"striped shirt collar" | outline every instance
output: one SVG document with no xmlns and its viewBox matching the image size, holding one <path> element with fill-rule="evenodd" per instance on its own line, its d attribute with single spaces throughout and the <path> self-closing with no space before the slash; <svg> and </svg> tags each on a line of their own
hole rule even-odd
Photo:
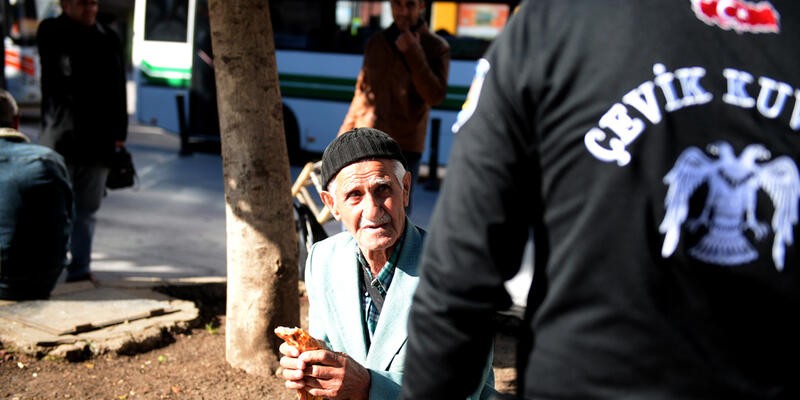
<svg viewBox="0 0 800 400">
<path fill-rule="evenodd" d="M 382 268 L 376 278 L 372 273 L 365 257 L 357 245 L 355 250 L 359 268 L 363 269 L 366 273 L 360 273 L 359 276 L 368 276 L 372 278 L 371 282 L 364 282 L 359 286 L 362 287 L 361 293 L 362 305 L 364 312 L 365 321 L 367 324 L 370 340 L 373 334 L 380 316 L 380 312 L 375 306 L 366 290 L 364 290 L 364 285 L 371 284 L 376 287 L 380 294 L 385 297 L 391 283 L 396 267 L 407 233 L 410 221 L 406 219 L 406 225 L 388 261 Z"/>
</svg>

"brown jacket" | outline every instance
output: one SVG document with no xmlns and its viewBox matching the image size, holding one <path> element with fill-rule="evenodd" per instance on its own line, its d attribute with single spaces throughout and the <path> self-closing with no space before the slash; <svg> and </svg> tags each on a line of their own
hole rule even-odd
<svg viewBox="0 0 800 400">
<path fill-rule="evenodd" d="M 356 127 L 373 127 L 381 130 L 393 137 L 404 151 L 422 153 L 424 149 L 428 117 L 431 106 L 438 104 L 445 99 L 450 58 L 449 46 L 445 40 L 431 32 L 424 26 L 418 29 L 420 45 L 413 47 L 405 54 L 401 53 L 394 43 L 399 32 L 393 24 L 388 28 L 373 35 L 367 42 L 364 57 L 364 63 L 357 80 L 355 91 L 349 110 L 339 131 L 339 134 Z"/>
</svg>

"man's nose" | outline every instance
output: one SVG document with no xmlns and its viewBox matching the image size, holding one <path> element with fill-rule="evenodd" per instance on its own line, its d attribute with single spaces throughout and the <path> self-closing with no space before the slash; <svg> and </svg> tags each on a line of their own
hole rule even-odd
<svg viewBox="0 0 800 400">
<path fill-rule="evenodd" d="M 383 210 L 383 206 L 382 201 L 371 194 L 367 194 L 362 202 L 363 208 L 362 212 L 365 217 L 372 221 L 376 221 L 376 217 L 382 216 Z"/>
</svg>

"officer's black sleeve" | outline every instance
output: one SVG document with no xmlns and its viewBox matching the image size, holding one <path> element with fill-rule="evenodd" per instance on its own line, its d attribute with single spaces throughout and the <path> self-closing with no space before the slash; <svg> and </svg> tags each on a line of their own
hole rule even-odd
<svg viewBox="0 0 800 400">
<path fill-rule="evenodd" d="M 538 194 L 538 183 L 533 128 L 535 88 L 530 85 L 538 73 L 537 61 L 531 51 L 535 46 L 531 37 L 536 29 L 524 4 L 523 9 L 516 15 L 488 52 L 489 68 L 478 99 L 476 111 L 456 134 L 448 165 L 448 173 L 433 216 L 421 263 L 421 277 L 409 318 L 409 336 L 402 399 L 464 399 L 477 388 L 494 335 L 492 321 L 495 313 L 510 306 L 511 302 L 503 284 L 519 270 Z"/>
</svg>

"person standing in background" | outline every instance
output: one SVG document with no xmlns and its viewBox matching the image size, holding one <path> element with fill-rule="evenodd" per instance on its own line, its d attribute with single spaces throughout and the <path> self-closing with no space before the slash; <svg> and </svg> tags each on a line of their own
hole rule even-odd
<svg viewBox="0 0 800 400">
<path fill-rule="evenodd" d="M 19 109 L 15 100 L 6 90 L 0 90 L 0 299 L 11 300 L 47 299 L 65 266 L 69 237 L 74 216 L 73 197 L 66 168 L 62 157 L 49 148 L 30 143 L 28 137 L 19 131 Z"/>
<path fill-rule="evenodd" d="M 449 46 L 445 40 L 430 31 L 422 18 L 425 8 L 425 0 L 391 0 L 391 9 L 394 22 L 391 26 L 371 36 L 366 45 L 363 66 L 359 74 L 350 107 L 339 130 L 340 134 L 359 127 L 371 127 L 385 132 L 398 142 L 412 174 L 412 183 L 417 181 L 421 157 L 424 150 L 430 109 L 443 101 L 446 95 L 450 59 Z"/>
<path fill-rule="evenodd" d="M 42 21 L 37 32 L 37 41 L 41 65 L 42 102 L 41 107 L 42 129 L 39 140 L 41 144 L 54 149 L 65 158 L 75 195 L 76 215 L 70 242 L 71 261 L 67 266 L 67 281 L 93 280 L 90 268 L 92 242 L 95 224 L 95 215 L 104 197 L 109 160 L 117 149 L 123 147 L 127 134 L 126 80 L 120 40 L 113 30 L 97 21 L 98 0 L 61 0 L 62 15 Z"/>
</svg>

